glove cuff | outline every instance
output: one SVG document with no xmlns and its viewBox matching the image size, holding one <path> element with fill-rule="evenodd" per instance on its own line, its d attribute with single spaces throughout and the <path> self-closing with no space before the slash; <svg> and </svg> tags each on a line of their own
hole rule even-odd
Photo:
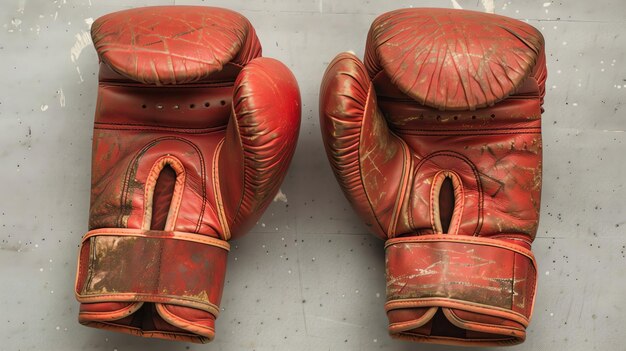
<svg viewBox="0 0 626 351">
<path fill-rule="evenodd" d="M 387 300 L 385 307 L 390 321 L 389 330 L 392 336 L 411 339 L 423 342 L 492 345 L 514 344 L 523 342 L 533 307 L 536 287 L 536 264 L 533 254 L 527 249 L 518 245 L 493 239 L 452 235 L 425 235 L 421 236 L 399 238 L 388 240 L 385 246 L 386 254 Z"/>
<path fill-rule="evenodd" d="M 192 233 L 159 231 L 148 231 L 137 229 L 104 228 L 90 231 L 83 238 L 79 253 L 78 268 L 75 290 L 78 301 L 82 303 L 121 302 L 146 302 L 175 305 L 207 311 L 217 319 L 224 282 L 229 243 L 218 239 Z M 189 258 L 182 261 L 181 257 Z"/>
</svg>

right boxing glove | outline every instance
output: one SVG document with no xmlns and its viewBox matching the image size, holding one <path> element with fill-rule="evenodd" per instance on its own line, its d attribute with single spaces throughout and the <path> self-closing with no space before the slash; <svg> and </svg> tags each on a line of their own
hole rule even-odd
<svg viewBox="0 0 626 351">
<path fill-rule="evenodd" d="M 295 78 L 284 65 L 273 59 L 260 58 L 261 48 L 253 28 L 245 17 L 229 10 L 206 7 L 171 6 L 139 8 L 109 14 L 96 20 L 92 27 L 92 38 L 101 61 L 93 143 L 91 203 L 88 232 L 83 238 L 79 254 L 75 292 L 80 305 L 79 322 L 85 325 L 143 336 L 206 343 L 213 339 L 224 281 L 230 239 L 241 236 L 254 224 L 274 197 L 285 174 L 294 151 L 300 124 L 300 96 Z"/>
<path fill-rule="evenodd" d="M 365 65 L 351 53 L 340 54 L 330 64 L 325 74 L 320 93 L 320 122 L 327 153 L 334 172 L 347 198 L 374 233 L 386 241 L 387 310 L 390 336 L 421 342 L 469 345 L 509 345 L 523 342 L 532 312 L 536 286 L 536 263 L 530 248 L 538 226 L 541 183 L 541 118 L 546 72 L 543 36 L 527 23 L 500 16 L 469 11 L 438 9 L 403 9 L 380 15 L 371 26 L 365 52 Z"/>
</svg>

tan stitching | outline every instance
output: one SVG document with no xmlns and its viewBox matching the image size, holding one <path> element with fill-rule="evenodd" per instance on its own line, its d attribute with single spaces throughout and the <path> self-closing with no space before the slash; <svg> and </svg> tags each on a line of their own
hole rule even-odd
<svg viewBox="0 0 626 351">
<path fill-rule="evenodd" d="M 225 138 L 218 143 L 214 152 L 213 160 L 212 175 L 214 187 L 214 194 L 218 215 L 218 219 L 222 227 L 223 231 L 223 240 L 229 240 L 231 236 L 230 230 L 224 207 L 223 200 L 221 196 L 221 189 L 219 179 L 219 160 L 221 152 L 222 147 L 225 142 Z"/>
<path fill-rule="evenodd" d="M 390 300 L 385 303 L 385 308 L 386 312 L 397 309 L 416 307 L 435 307 L 456 308 L 473 312 L 510 319 L 520 323 L 526 327 L 529 323 L 529 317 L 515 311 L 498 307 L 447 298 L 421 298 L 417 299 Z"/>
<path fill-rule="evenodd" d="M 387 240 L 385 244 L 385 250 L 390 246 L 402 243 L 412 243 L 435 242 L 449 242 L 456 243 L 454 242 L 476 244 L 501 248 L 516 252 L 530 258 L 536 269 L 536 262 L 533 254 L 531 251 L 519 246 L 485 238 L 455 235 L 456 236 L 440 235 L 426 235 L 422 236 L 404 237 Z"/>
<path fill-rule="evenodd" d="M 217 247 L 230 251 L 230 246 L 228 242 L 215 238 L 204 235 L 174 231 L 147 231 L 139 229 L 109 228 L 103 228 L 90 231 L 83 237 L 83 243 L 90 238 L 94 236 L 104 235 L 107 236 L 132 236 L 150 238 L 169 239 L 190 241 Z M 156 234 L 158 233 L 163 233 L 160 235 Z M 150 233 L 149 235 L 145 233 Z"/>
</svg>

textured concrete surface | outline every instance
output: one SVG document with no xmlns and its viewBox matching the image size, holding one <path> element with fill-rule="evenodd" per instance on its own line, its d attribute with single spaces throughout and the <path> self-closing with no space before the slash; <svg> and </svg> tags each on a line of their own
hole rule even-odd
<svg viewBox="0 0 626 351">
<path fill-rule="evenodd" d="M 303 96 L 303 124 L 296 156 L 282 189 L 287 200 L 274 202 L 250 234 L 233 243 L 216 340 L 209 346 L 145 339 L 79 326 L 73 291 L 77 246 L 87 227 L 92 120 L 95 103 L 97 60 L 88 35 L 90 23 L 100 15 L 128 7 L 131 1 L 5 0 L 0 5 L 0 161 L 4 167 L 0 175 L 0 350 L 450 350 L 454 347 L 420 345 L 391 340 L 387 335 L 384 302 L 383 243 L 370 235 L 348 205 L 332 175 L 323 151 L 318 123 L 318 88 L 325 67 L 336 53 L 349 49 L 362 56 L 368 25 L 380 13 L 400 7 L 445 6 L 493 12 L 528 21 L 543 31 L 547 44 L 549 76 L 544 119 L 544 185 L 540 230 L 534 248 L 540 267 L 539 289 L 534 316 L 526 343 L 508 350 L 626 350 L 626 232 L 626 105 L 626 2 L 619 0 L 575 1 L 507 1 L 491 0 L 413 1 L 304 0 L 226 1 L 178 1 L 174 3 L 225 6 L 243 13 L 253 22 L 264 48 L 264 55 L 285 61 L 298 78 Z M 175 1 L 143 1 L 133 1 L 132 6 L 171 4 Z"/>
</svg>

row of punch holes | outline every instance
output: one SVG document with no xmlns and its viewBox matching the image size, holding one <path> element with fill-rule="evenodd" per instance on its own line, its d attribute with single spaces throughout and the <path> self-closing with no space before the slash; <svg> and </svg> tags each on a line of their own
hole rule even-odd
<svg viewBox="0 0 626 351">
<path fill-rule="evenodd" d="M 437 115 L 436 118 L 437 121 L 441 121 L 442 120 L 442 116 L 441 115 Z M 478 118 L 477 117 L 476 115 L 472 115 L 471 118 L 472 119 L 474 120 Z M 490 117 L 490 118 L 494 119 L 496 116 L 495 114 L 491 114 Z M 459 119 L 459 116 L 453 116 L 454 121 Z M 424 116 L 420 114 L 419 119 L 424 119 Z"/>
<path fill-rule="evenodd" d="M 198 106 L 206 108 L 212 107 L 209 101 L 205 102 L 201 105 L 197 105 L 194 103 L 189 104 L 188 107 L 190 109 L 196 109 Z M 166 106 L 164 104 L 158 103 L 154 107 L 158 110 L 164 110 Z M 176 104 L 171 107 L 175 110 L 179 110 L 181 109 L 181 105 Z M 221 107 L 226 105 L 226 101 L 221 99 L 220 103 Z M 149 108 L 147 104 L 142 104 L 140 108 L 145 109 Z"/>
</svg>

